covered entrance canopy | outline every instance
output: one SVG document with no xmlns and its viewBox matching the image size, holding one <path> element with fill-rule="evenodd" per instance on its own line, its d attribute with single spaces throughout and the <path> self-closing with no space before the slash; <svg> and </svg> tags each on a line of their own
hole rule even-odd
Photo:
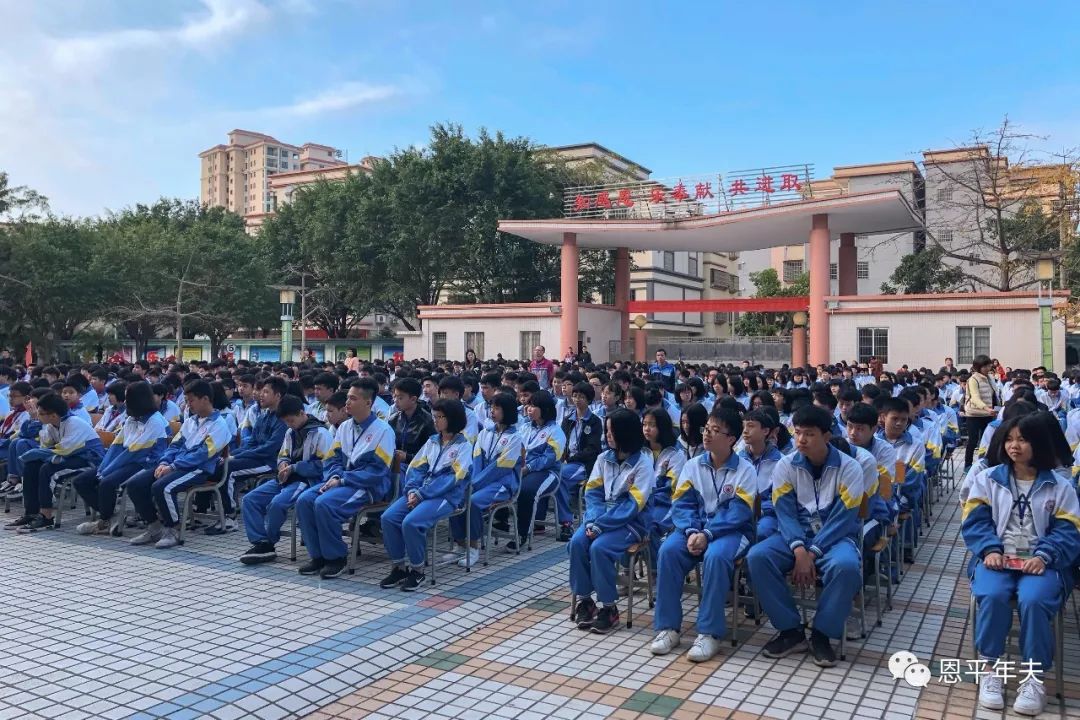
<svg viewBox="0 0 1080 720">
<path fill-rule="evenodd" d="M 626 344 L 629 333 L 629 250 L 646 250 L 721 252 L 747 251 L 808 242 L 810 285 L 809 310 L 811 331 L 809 361 L 814 364 L 829 362 L 829 337 L 825 298 L 829 291 L 830 241 L 839 238 L 838 278 L 840 295 L 856 295 L 856 259 L 854 239 L 856 234 L 880 234 L 905 232 L 923 228 L 923 221 L 899 191 L 890 189 L 821 199 L 801 200 L 710 215 L 665 219 L 564 218 L 544 220 L 502 220 L 498 229 L 540 243 L 561 246 L 561 318 L 560 335 L 562 347 L 575 346 L 578 335 L 578 264 L 580 247 L 616 249 L 615 306 L 624 313 L 621 339 Z M 664 301 L 668 311 L 673 301 Z M 644 305 L 635 301 L 636 310 Z"/>
</svg>

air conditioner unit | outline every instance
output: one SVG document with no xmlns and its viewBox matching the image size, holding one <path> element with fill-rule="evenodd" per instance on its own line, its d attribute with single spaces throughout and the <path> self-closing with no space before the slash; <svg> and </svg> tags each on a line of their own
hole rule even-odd
<svg viewBox="0 0 1080 720">
<path fill-rule="evenodd" d="M 386 323 L 386 316 L 381 314 L 375 314 L 375 325 L 382 325 Z"/>
</svg>

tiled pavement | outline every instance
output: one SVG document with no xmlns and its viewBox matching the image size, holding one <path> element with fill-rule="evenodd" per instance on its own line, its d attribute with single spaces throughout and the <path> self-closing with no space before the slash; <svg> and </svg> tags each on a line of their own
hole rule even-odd
<svg viewBox="0 0 1080 720">
<path fill-rule="evenodd" d="M 251 569 L 235 561 L 247 545 L 240 533 L 218 538 L 193 533 L 184 547 L 173 551 L 134 548 L 114 538 L 83 538 L 72 533 L 82 511 L 69 512 L 65 529 L 28 536 L 1 534 L 0 718 L 523 718 L 921 718 L 999 718 L 1012 714 L 976 710 L 974 685 L 947 685 L 936 678 L 921 691 L 891 677 L 886 662 L 893 651 L 910 650 L 935 669 L 940 658 L 971 658 L 967 618 L 966 554 L 959 538 L 959 510 L 948 497 L 937 504 L 936 519 L 882 623 L 864 641 L 847 643 L 847 661 L 823 671 L 801 655 L 774 662 L 760 655 L 772 629 L 747 624 L 743 641 L 710 663 L 694 666 L 680 654 L 657 658 L 648 653 L 652 615 L 642 601 L 633 626 L 604 637 L 582 634 L 568 623 L 565 547 L 545 538 L 519 558 L 495 551 L 492 565 L 467 574 L 456 568 L 441 569 L 439 587 L 414 594 L 380 590 L 375 583 L 387 570 L 382 548 L 365 546 L 355 577 L 327 582 L 299 576 L 288 560 Z M 1080 684 L 1069 680 L 1080 666 L 1080 644 L 1070 605 L 1066 630 L 1066 708 L 1052 701 L 1046 716 L 1080 718 Z M 686 637 L 692 640 L 693 602 L 687 597 Z"/>
</svg>

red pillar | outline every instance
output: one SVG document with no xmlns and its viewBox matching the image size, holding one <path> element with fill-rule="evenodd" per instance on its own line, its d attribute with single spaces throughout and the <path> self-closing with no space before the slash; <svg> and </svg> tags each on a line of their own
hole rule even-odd
<svg viewBox="0 0 1080 720">
<path fill-rule="evenodd" d="M 792 352 L 791 367 L 794 368 L 800 367 L 805 369 L 807 365 L 807 332 L 806 327 L 797 327 L 792 328 Z"/>
<path fill-rule="evenodd" d="M 578 298 L 579 252 L 575 233 L 564 233 L 561 251 L 561 292 L 560 347 L 553 357 L 561 357 L 569 347 L 578 350 Z"/>
<path fill-rule="evenodd" d="M 838 257 L 838 295 L 845 296 L 858 295 L 857 274 L 857 256 L 854 233 L 841 233 Z"/>
<path fill-rule="evenodd" d="M 637 362 L 642 362 L 646 361 L 647 351 L 647 332 L 643 329 L 638 329 L 635 331 L 634 344 L 634 360 Z"/>
<path fill-rule="evenodd" d="M 628 349 L 630 332 L 628 306 L 630 294 L 630 261 L 628 248 L 621 247 L 616 250 L 615 265 L 615 292 L 614 305 L 620 312 L 620 339 L 623 353 Z"/>
<path fill-rule="evenodd" d="M 829 318 L 826 311 L 825 298 L 829 293 L 830 237 L 827 214 L 815 214 L 812 218 L 812 228 L 809 235 L 809 361 L 811 365 L 829 364 Z"/>
</svg>

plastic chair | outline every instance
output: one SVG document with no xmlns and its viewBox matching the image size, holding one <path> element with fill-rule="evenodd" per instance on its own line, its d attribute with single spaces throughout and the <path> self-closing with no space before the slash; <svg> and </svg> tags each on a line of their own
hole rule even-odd
<svg viewBox="0 0 1080 720">
<path fill-rule="evenodd" d="M 517 486 L 512 496 L 505 501 L 495 502 L 484 512 L 483 516 L 485 531 L 482 564 L 486 567 L 489 563 L 490 549 L 497 537 L 504 535 L 508 537 L 515 535 L 518 521 L 517 505 L 519 497 L 521 484 L 521 465 L 514 469 L 518 479 Z M 496 512 L 505 508 L 510 516 L 510 524 L 511 532 L 503 533 L 494 529 L 494 521 Z M 515 555 L 520 555 L 520 544 L 515 551 Z"/>
<path fill-rule="evenodd" d="M 553 501 L 559 489 L 559 466 L 549 472 L 547 477 L 538 490 L 531 509 L 526 544 L 527 549 L 531 551 L 535 528 L 538 524 L 546 528 L 550 522 L 545 518 L 536 518 L 537 509 L 545 498 Z M 553 502 L 549 502 L 549 510 L 553 509 Z"/>
</svg>

